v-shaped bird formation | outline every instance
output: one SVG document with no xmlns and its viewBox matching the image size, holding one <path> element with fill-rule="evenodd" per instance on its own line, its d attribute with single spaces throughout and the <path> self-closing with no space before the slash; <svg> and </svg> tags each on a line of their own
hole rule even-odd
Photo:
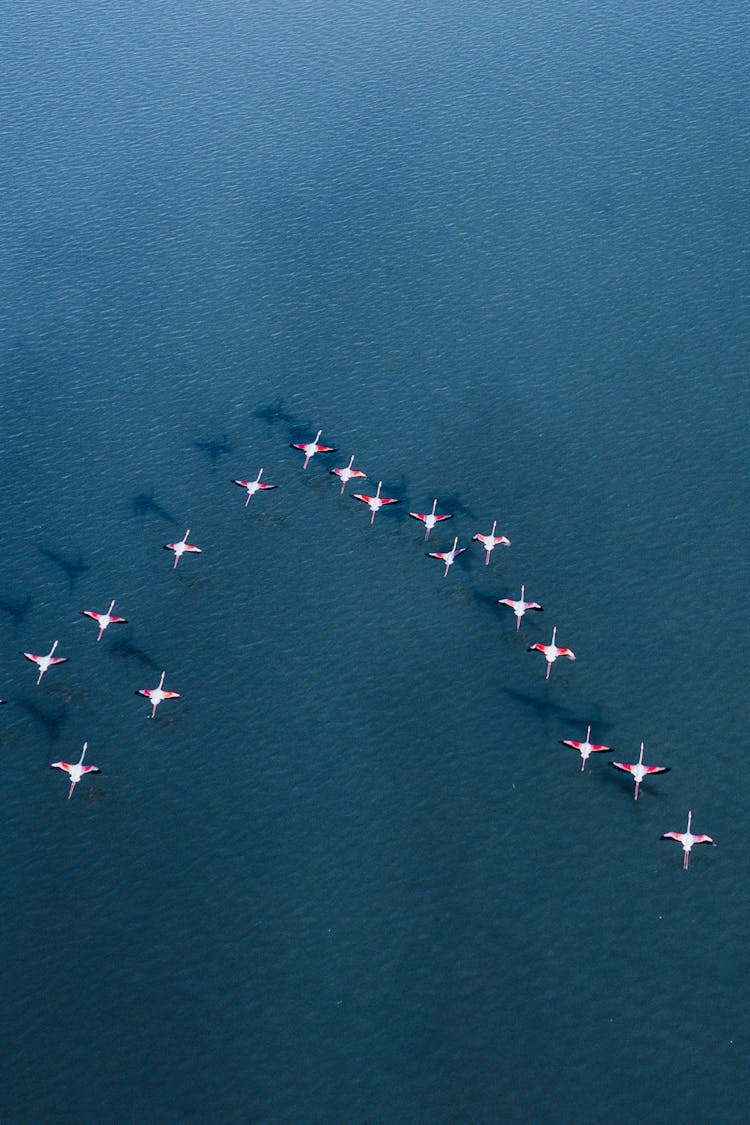
<svg viewBox="0 0 750 1125">
<path fill-rule="evenodd" d="M 670 766 L 644 764 L 644 744 L 642 741 L 637 762 L 610 761 L 609 765 L 616 770 L 630 775 L 634 782 L 634 800 L 638 801 L 642 784 L 647 778 L 669 772 Z M 528 651 L 542 654 L 545 661 L 545 680 L 549 680 L 552 668 L 558 659 L 577 660 L 573 649 L 557 644 L 557 625 L 554 625 L 549 643 L 536 642 L 528 646 Z M 686 832 L 667 831 L 659 838 L 673 840 L 681 845 L 683 852 L 683 868 L 688 869 L 691 850 L 697 844 L 716 844 L 709 835 L 691 833 L 692 811 L 689 811 Z M 578 751 L 583 773 L 590 756 L 614 752 L 612 747 L 590 741 L 592 726 L 588 724 L 584 740 L 560 738 L 560 744 Z M 84 742 L 80 758 L 76 764 L 60 761 L 51 764 L 52 768 L 66 772 L 70 780 L 68 800 L 84 775 L 101 772 L 98 766 L 83 764 L 89 742 Z M 543 612 L 543 607 L 538 601 L 526 600 L 526 587 L 524 583 L 518 597 L 507 596 L 495 599 L 496 603 L 511 609 L 516 619 L 515 630 L 519 630 L 527 611 Z M 407 515 L 424 526 L 424 542 L 444 522 L 454 518 L 453 512 L 438 512 L 438 499 L 434 497 L 430 511 L 424 512 L 409 511 Z M 511 547 L 511 540 L 504 534 L 496 534 L 498 520 L 493 520 L 490 533 L 474 532 L 470 542 L 479 542 L 484 553 L 484 565 L 489 566 L 493 552 L 497 546 Z M 352 498 L 366 505 L 370 511 L 370 525 L 381 509 L 401 503 L 400 498 L 382 495 L 383 481 L 379 480 L 374 494 L 351 493 Z M 155 719 L 157 709 L 162 702 L 182 698 L 178 692 L 164 690 L 166 671 L 162 671 L 157 687 L 136 689 L 135 694 L 145 697 L 151 705 L 150 718 Z M 65 656 L 54 656 L 59 643 L 56 639 L 46 656 L 24 651 L 23 657 L 37 666 L 37 687 L 50 668 L 68 661 Z M 314 456 L 337 452 L 336 447 L 320 444 L 322 430 L 318 430 L 313 440 L 291 443 L 291 448 L 304 453 L 303 471 L 307 470 Z M 426 555 L 443 563 L 443 577 L 447 578 L 450 570 L 469 547 L 459 547 L 459 536 L 455 535 L 451 546 L 440 550 L 425 551 Z M 116 603 L 113 598 L 106 613 L 81 609 L 81 614 L 95 621 L 98 627 L 97 643 L 112 624 L 128 624 L 128 619 L 112 614 Z M 261 480 L 264 471 L 261 467 L 254 478 L 232 478 L 231 483 L 246 490 L 245 508 L 256 493 L 274 490 L 277 486 Z M 353 468 L 355 457 L 352 453 L 347 464 L 327 470 L 340 482 L 339 495 L 343 495 L 350 480 L 369 479 L 365 471 Z M 203 549 L 189 542 L 189 528 L 181 540 L 163 545 L 174 555 L 173 570 L 185 554 L 201 554 Z"/>
</svg>

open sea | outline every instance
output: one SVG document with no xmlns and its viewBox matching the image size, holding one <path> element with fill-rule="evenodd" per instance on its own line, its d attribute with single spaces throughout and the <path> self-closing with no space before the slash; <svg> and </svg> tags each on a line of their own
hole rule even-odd
<svg viewBox="0 0 750 1125">
<path fill-rule="evenodd" d="M 83 0 L 62 6 L 43 0 L 5 10 L 0 95 L 0 498 L 3 513 L 0 594 L 2 1002 L 0 1116 L 3 1125 L 185 1122 L 646 1125 L 747 1122 L 750 1102 L 750 881 L 748 744 L 749 84 L 746 7 L 741 1 L 353 0 Z M 632 779 L 558 743 L 583 737 L 588 723 L 617 759 L 670 765 L 634 802 Z M 374 519 L 327 472 L 354 454 L 374 487 L 402 501 Z M 513 543 L 490 558 L 474 543 L 448 574 L 424 553 L 490 530 L 493 519 Z M 52 760 L 77 761 L 84 739 L 101 774 L 84 777 L 72 795 Z M 658 837 L 686 824 L 718 844 L 694 850 L 687 874 L 679 847 Z M 578 656 L 551 669 L 527 645 L 549 641 L 552 625 Z M 516 622 L 496 601 L 521 587 L 545 609 Z M 455 518 L 424 538 L 407 511 L 429 511 L 433 498 Z M 19 652 L 47 653 L 54 639 L 67 660 L 41 680 Z M 128 624 L 97 635 L 82 609 L 104 612 L 113 597 Z M 339 453 L 303 461 L 289 446 L 318 431 Z M 245 500 L 231 478 L 254 478 L 259 468 L 278 489 Z M 182 694 L 150 714 L 136 690 L 157 684 Z M 188 529 L 203 553 L 173 560 L 161 547 Z"/>
</svg>

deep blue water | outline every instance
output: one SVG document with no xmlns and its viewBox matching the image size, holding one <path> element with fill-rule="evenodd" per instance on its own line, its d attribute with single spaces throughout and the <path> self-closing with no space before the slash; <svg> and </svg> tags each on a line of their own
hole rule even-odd
<svg viewBox="0 0 750 1125">
<path fill-rule="evenodd" d="M 1 101 L 0 488 L 4 518 L 0 608 L 3 775 L 3 1001 L 0 1112 L 3 1121 L 654 1122 L 746 1120 L 749 1093 L 747 700 L 748 136 L 744 4 L 482 3 L 262 3 L 25 5 L 5 14 Z M 514 542 L 485 568 L 477 544 L 444 579 L 405 511 L 428 509 L 434 495 L 456 518 L 431 536 L 437 549 L 498 523 Z M 593 758 L 585 771 L 558 739 L 582 737 L 587 723 L 627 761 L 645 739 L 650 759 L 673 767 L 633 801 L 630 781 Z M 351 454 L 402 505 L 369 517 L 326 472 Z M 696 849 L 687 876 L 664 830 L 683 829 L 688 807 L 719 847 Z M 71 799 L 51 760 L 77 758 L 84 738 L 102 775 L 84 778 Z M 556 625 L 579 659 L 552 668 L 524 650 Z M 546 610 L 521 626 L 492 603 L 524 583 Z M 40 685 L 18 650 L 46 652 L 55 637 L 68 660 Z M 341 454 L 309 466 L 287 445 L 320 429 Z M 79 610 L 106 608 L 113 596 L 130 623 L 101 640 Z M 154 723 L 135 689 L 155 686 L 162 667 L 183 700 L 163 704 Z M 204 552 L 173 569 L 161 545 L 189 528 Z M 244 505 L 229 479 L 257 474 L 280 487 Z"/>
</svg>

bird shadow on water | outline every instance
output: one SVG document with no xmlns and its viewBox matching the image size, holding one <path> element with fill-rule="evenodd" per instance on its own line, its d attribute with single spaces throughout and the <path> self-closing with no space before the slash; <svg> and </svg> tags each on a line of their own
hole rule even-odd
<svg viewBox="0 0 750 1125">
<path fill-rule="evenodd" d="M 275 404 L 260 404 L 254 412 L 253 416 L 267 424 L 270 429 L 280 425 L 286 429 L 289 440 L 294 440 L 291 435 L 301 430 L 301 421 L 284 408 L 284 398 L 279 398 Z"/>
<path fill-rule="evenodd" d="M 110 646 L 109 651 L 113 654 L 125 659 L 131 659 L 136 661 L 142 665 L 156 670 L 160 670 L 159 664 L 144 650 L 132 642 L 129 638 L 121 637 Z"/>
<path fill-rule="evenodd" d="M 61 728 L 67 717 L 67 707 L 65 703 L 59 702 L 44 706 L 28 697 L 19 697 L 15 701 L 28 716 L 42 726 L 50 742 L 55 742 L 59 740 Z"/>
<path fill-rule="evenodd" d="M 33 604 L 33 599 L 30 594 L 23 599 L 21 599 L 10 596 L 4 597 L 0 596 L 0 612 L 8 616 L 12 622 L 15 630 L 24 622 Z"/>
<path fill-rule="evenodd" d="M 38 549 L 39 553 L 57 566 L 66 576 L 70 591 L 74 589 L 80 577 L 90 569 L 90 565 L 86 562 L 80 553 L 77 559 L 68 558 L 53 549 L 40 545 Z"/>
<path fill-rule="evenodd" d="M 218 464 L 221 458 L 234 452 L 234 447 L 229 441 L 226 434 L 222 437 L 217 439 L 196 439 L 191 443 L 192 447 L 205 455 L 209 460 L 213 469 L 216 470 Z"/>
<path fill-rule="evenodd" d="M 612 724 L 601 719 L 599 706 L 593 704 L 584 720 L 578 714 L 563 704 L 550 698 L 546 698 L 509 688 L 499 688 L 502 693 L 517 702 L 522 704 L 532 710 L 541 720 L 553 719 L 567 726 L 577 729 L 582 728 L 583 734 L 589 722 L 599 731 L 611 730 Z"/>
<path fill-rule="evenodd" d="M 142 492 L 133 497 L 131 503 L 131 507 L 134 514 L 142 520 L 144 519 L 146 515 L 152 514 L 169 523 L 176 526 L 177 522 L 176 518 L 166 509 L 155 500 L 155 490 L 153 487 L 147 492 Z"/>
</svg>

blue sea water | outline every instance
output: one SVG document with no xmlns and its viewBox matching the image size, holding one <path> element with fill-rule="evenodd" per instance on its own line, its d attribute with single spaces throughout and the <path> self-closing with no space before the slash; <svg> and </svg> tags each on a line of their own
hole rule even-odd
<svg viewBox="0 0 750 1125">
<path fill-rule="evenodd" d="M 5 13 L 1 102 L 0 488 L 4 534 L 0 584 L 3 966 L 0 1116 L 4 1122 L 655 1122 L 744 1122 L 749 1093 L 747 700 L 748 134 L 744 4 L 400 2 L 82 3 L 64 9 L 40 2 Z M 434 496 L 456 516 L 430 539 L 437 550 L 498 523 L 514 542 L 486 567 L 476 544 L 444 579 L 407 510 L 428 510 Z M 558 745 L 591 724 L 593 738 L 673 768 L 633 800 L 630 779 Z M 326 473 L 354 452 L 371 481 L 403 501 L 374 520 Z M 678 847 L 657 837 L 685 825 L 687 810 L 719 846 L 697 850 L 685 875 Z M 84 778 L 71 799 L 51 760 L 77 758 L 84 739 L 102 774 Z M 525 650 L 554 626 L 579 659 L 552 668 Z M 546 607 L 515 634 L 513 615 L 492 604 L 521 586 Z M 37 686 L 19 650 L 46 652 L 56 637 L 68 659 Z M 340 454 L 303 466 L 289 445 L 321 429 Z M 181 701 L 163 704 L 154 723 L 135 689 L 155 686 L 162 668 Z M 99 645 L 82 609 L 105 610 L 113 596 L 129 625 L 110 629 Z M 263 468 L 278 489 L 250 501 L 228 482 Z M 172 566 L 161 546 L 187 529 L 204 553 Z"/>
</svg>

